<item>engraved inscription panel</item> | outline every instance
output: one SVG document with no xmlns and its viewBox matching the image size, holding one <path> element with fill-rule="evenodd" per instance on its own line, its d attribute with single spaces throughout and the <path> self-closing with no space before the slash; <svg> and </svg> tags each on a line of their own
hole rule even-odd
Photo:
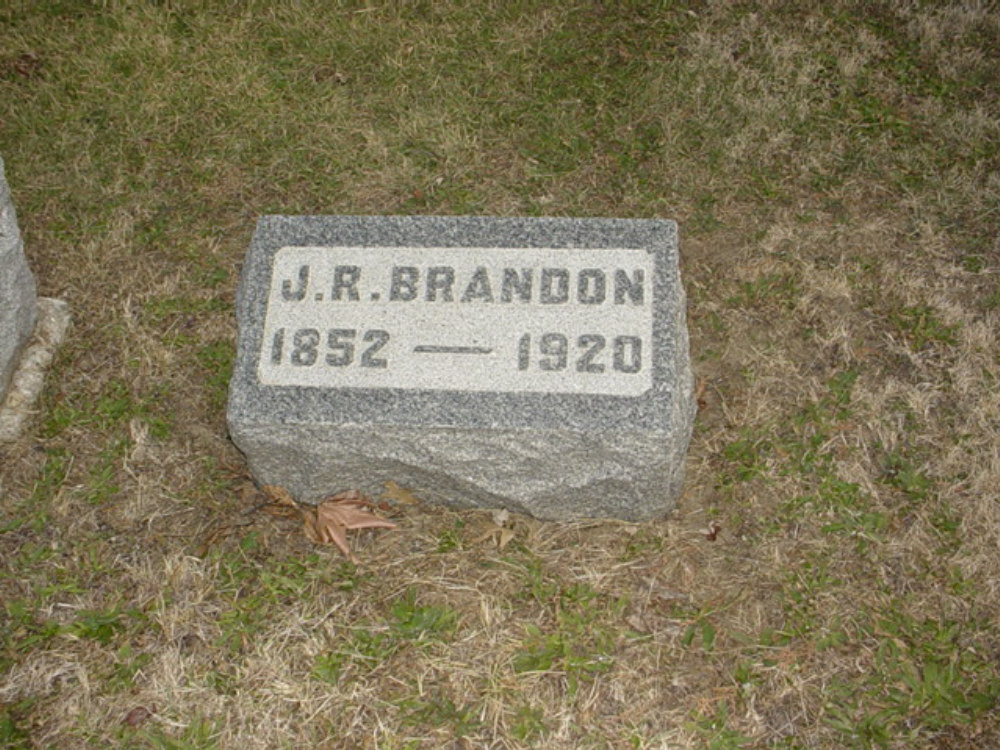
<svg viewBox="0 0 1000 750">
<path fill-rule="evenodd" d="M 652 387 L 653 353 L 654 257 L 644 249 L 576 249 L 347 247 L 283 247 L 274 256 L 258 370 L 263 385 L 480 391 L 640 395 Z"/>
</svg>

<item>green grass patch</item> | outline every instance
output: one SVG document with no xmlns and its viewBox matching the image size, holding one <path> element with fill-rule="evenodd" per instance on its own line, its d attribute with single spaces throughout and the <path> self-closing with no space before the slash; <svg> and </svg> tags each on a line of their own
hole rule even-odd
<svg viewBox="0 0 1000 750">
<path fill-rule="evenodd" d="M 410 588 L 392 603 L 388 622 L 351 626 L 345 637 L 333 650 L 317 655 L 310 675 L 315 679 L 336 685 L 349 667 L 356 672 L 366 673 L 387 662 L 405 648 L 427 648 L 437 644 L 450 642 L 459 623 L 459 612 L 446 605 L 419 603 L 416 589 Z"/>
<path fill-rule="evenodd" d="M 958 343 L 957 334 L 960 327 L 956 325 L 947 325 L 941 321 L 937 312 L 931 307 L 927 305 L 919 305 L 903 308 L 890 314 L 890 320 L 903 335 L 912 348 L 916 351 L 920 351 L 933 343 L 953 346 Z"/>
<path fill-rule="evenodd" d="M 538 603 L 552 610 L 552 625 L 544 627 L 529 622 L 525 627 L 524 637 L 512 660 L 514 672 L 554 672 L 565 677 L 570 695 L 575 694 L 582 682 L 611 669 L 614 665 L 617 634 L 607 621 L 608 616 L 620 615 L 626 604 L 622 601 L 610 601 L 586 584 L 566 584 L 545 575 L 537 564 L 529 564 L 526 570 L 529 584 L 527 593 Z"/>
<path fill-rule="evenodd" d="M 826 708 L 826 720 L 851 746 L 890 747 L 901 741 L 914 743 L 932 741 L 937 737 L 946 738 L 951 730 L 969 724 L 995 707 L 1000 699 L 1000 688 L 995 679 L 995 666 L 985 654 L 967 642 L 967 628 L 955 622 L 914 618 L 895 611 L 873 622 L 869 636 L 875 639 L 875 659 L 870 671 L 856 679 L 835 681 L 830 690 L 830 701 Z"/>
</svg>

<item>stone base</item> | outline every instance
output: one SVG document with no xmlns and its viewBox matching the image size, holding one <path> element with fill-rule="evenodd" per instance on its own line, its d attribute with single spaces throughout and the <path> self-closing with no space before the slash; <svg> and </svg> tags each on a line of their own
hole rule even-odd
<svg viewBox="0 0 1000 750">
<path fill-rule="evenodd" d="M 594 517 L 638 521 L 660 516 L 671 510 L 682 486 L 685 442 L 670 442 L 663 433 L 624 433 L 614 437 L 553 430 L 539 431 L 472 430 L 393 427 L 367 428 L 242 424 L 237 435 L 238 444 L 248 457 L 252 474 L 264 483 L 283 486 L 304 502 L 314 502 L 343 489 L 354 488 L 377 495 L 391 479 L 426 500 L 456 507 L 505 508 L 545 520 L 568 520 Z"/>
<path fill-rule="evenodd" d="M 617 518 L 636 522 L 669 512 L 681 491 L 685 455 L 695 417 L 683 290 L 679 277 L 676 224 L 666 220 L 461 217 L 328 217 L 261 217 L 248 254 L 237 300 L 239 343 L 227 410 L 229 430 L 258 483 L 283 485 L 299 501 L 312 502 L 344 489 L 377 491 L 391 479 L 429 501 L 466 507 L 505 508 L 544 519 Z"/>
<path fill-rule="evenodd" d="M 55 351 L 63 341 L 71 320 L 68 305 L 65 301 L 49 298 L 38 298 L 38 318 L 34 334 L 21 354 L 8 391 L 0 407 L 0 442 L 13 442 L 21 436 L 25 424 L 42 390 L 45 373 L 52 361 Z"/>
</svg>

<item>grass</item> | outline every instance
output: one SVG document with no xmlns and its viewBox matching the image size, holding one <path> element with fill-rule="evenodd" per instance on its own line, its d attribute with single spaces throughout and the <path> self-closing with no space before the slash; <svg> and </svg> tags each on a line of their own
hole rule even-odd
<svg viewBox="0 0 1000 750">
<path fill-rule="evenodd" d="M 0 7 L 0 146 L 40 293 L 69 300 L 75 328 L 57 357 L 36 419 L 23 440 L 0 449 L 0 747 L 277 748 L 281 747 L 822 748 L 987 747 L 1000 744 L 1000 567 L 1000 464 L 1000 292 L 996 219 L 1000 196 L 1000 22 L 985 4 L 777 3 L 758 11 L 738 3 L 372 3 L 65 0 Z M 305 541 L 297 523 L 263 514 L 242 458 L 226 438 L 224 403 L 235 343 L 234 295 L 250 232 L 260 214 L 387 213 L 666 217 L 678 220 L 700 407 L 683 496 L 671 516 L 644 524 L 513 521 L 514 538 L 498 549 L 488 514 L 419 504 L 401 506 L 395 531 L 357 536 L 358 567 Z"/>
</svg>

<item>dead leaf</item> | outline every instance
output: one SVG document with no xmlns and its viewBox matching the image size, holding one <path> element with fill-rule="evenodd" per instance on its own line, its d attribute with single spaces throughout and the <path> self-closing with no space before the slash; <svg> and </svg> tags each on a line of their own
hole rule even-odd
<svg viewBox="0 0 1000 750">
<path fill-rule="evenodd" d="M 408 489 L 401 486 L 394 481 L 390 480 L 385 482 L 386 489 L 380 496 L 380 500 L 382 498 L 406 505 L 414 505 L 420 503 L 419 499 Z"/>
<path fill-rule="evenodd" d="M 339 493 L 323 499 L 314 509 L 299 507 L 304 523 L 304 532 L 308 538 L 316 543 L 333 543 L 353 562 L 358 563 L 357 558 L 351 551 L 347 541 L 346 531 L 369 528 L 396 528 L 396 524 L 373 513 L 373 504 L 356 489 Z"/>
<path fill-rule="evenodd" d="M 396 528 L 396 524 L 374 513 L 376 505 L 358 490 L 348 490 L 326 497 L 314 506 L 298 503 L 284 487 L 268 484 L 261 489 L 269 502 L 259 509 L 272 515 L 287 517 L 297 515 L 303 521 L 303 533 L 312 542 L 318 544 L 333 544 L 355 564 L 359 561 L 351 551 L 347 539 L 347 531 L 368 528 Z"/>
<path fill-rule="evenodd" d="M 279 505 L 283 505 L 298 508 L 298 505 L 289 492 L 283 487 L 275 485 L 264 485 L 261 489 L 270 502 Z"/>
<path fill-rule="evenodd" d="M 291 518 L 300 516 L 301 512 L 298 505 L 284 487 L 273 485 L 267 485 L 260 488 L 268 501 L 262 505 L 258 509 L 272 516 L 280 518 Z"/>
<path fill-rule="evenodd" d="M 513 530 L 508 528 L 501 528 L 497 540 L 498 549 L 503 550 L 508 543 L 514 538 L 515 534 Z"/>
<path fill-rule="evenodd" d="M 151 709 L 141 706 L 132 709 L 123 719 L 122 723 L 133 728 L 137 727 L 143 723 L 153 715 L 156 710 L 155 704 Z"/>
<path fill-rule="evenodd" d="M 705 378 L 698 378 L 695 390 L 695 401 L 699 411 L 703 410 L 708 407 L 708 402 L 705 396 L 707 385 Z"/>
<path fill-rule="evenodd" d="M 472 541 L 473 545 L 489 540 L 493 540 L 501 551 L 515 538 L 515 531 L 509 526 L 510 522 L 510 513 L 505 509 L 501 509 L 492 511 L 492 522 L 488 524 L 485 531 L 477 536 Z"/>
<path fill-rule="evenodd" d="M 497 525 L 490 523 L 485 531 L 475 537 L 471 540 L 471 544 L 475 545 L 494 538 L 501 529 Z"/>
</svg>

